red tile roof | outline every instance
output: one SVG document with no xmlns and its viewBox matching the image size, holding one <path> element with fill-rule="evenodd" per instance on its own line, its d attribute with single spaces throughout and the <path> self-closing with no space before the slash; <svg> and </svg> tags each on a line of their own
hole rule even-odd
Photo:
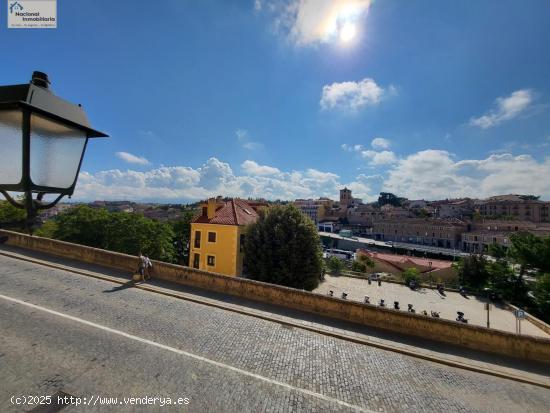
<svg viewBox="0 0 550 413">
<path fill-rule="evenodd" d="M 213 218 L 209 219 L 205 216 L 201 214 L 192 221 L 194 223 L 203 223 L 227 225 L 247 225 L 256 222 L 258 215 L 255 209 L 245 201 L 240 199 L 232 199 L 219 206 L 218 207 Z"/>
</svg>

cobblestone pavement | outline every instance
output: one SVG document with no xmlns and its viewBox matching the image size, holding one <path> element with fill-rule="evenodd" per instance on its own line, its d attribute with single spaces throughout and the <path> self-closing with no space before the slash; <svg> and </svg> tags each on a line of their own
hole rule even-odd
<svg viewBox="0 0 550 413">
<path fill-rule="evenodd" d="M 367 280 L 342 276 L 332 276 L 327 274 L 324 281 L 314 292 L 326 294 L 333 289 L 335 296 L 340 297 L 343 291 L 348 294 L 348 299 L 362 302 L 365 296 L 369 296 L 371 303 L 378 305 L 380 299 L 384 299 L 388 307 L 393 308 L 393 301 L 399 301 L 401 310 L 407 310 L 407 304 L 412 304 L 418 313 L 423 310 L 432 311 L 439 311 L 441 317 L 446 319 L 455 320 L 457 316 L 457 311 L 463 311 L 470 324 L 486 326 L 486 311 L 484 307 L 485 301 L 474 296 L 466 298 L 455 292 L 446 292 L 444 296 L 440 295 L 437 290 L 426 288 L 414 291 L 402 284 L 383 282 L 380 288 L 375 281 L 370 286 Z M 492 305 L 490 312 L 490 324 L 492 328 L 515 333 L 515 318 L 512 312 L 504 308 Z M 522 334 L 527 334 L 549 338 L 547 333 L 525 319 L 521 324 Z"/>
<path fill-rule="evenodd" d="M 190 397 L 190 404 L 185 407 L 117 407 L 117 411 L 285 412 L 290 411 L 471 412 L 546 412 L 550 402 L 550 390 L 442 365 L 297 329 L 287 328 L 272 322 L 118 285 L 0 256 L 0 294 L 104 326 L 102 329 L 0 297 L 0 410 L 5 411 L 29 411 L 9 404 L 9 397 L 16 394 L 53 394 L 59 390 L 75 395 Z M 154 345 L 150 341 L 177 349 L 179 353 Z M 65 411 L 97 410 L 80 408 L 68 407 Z M 112 332 L 121 331 L 140 340 Z M 99 410 L 114 411 L 113 407 Z"/>
</svg>

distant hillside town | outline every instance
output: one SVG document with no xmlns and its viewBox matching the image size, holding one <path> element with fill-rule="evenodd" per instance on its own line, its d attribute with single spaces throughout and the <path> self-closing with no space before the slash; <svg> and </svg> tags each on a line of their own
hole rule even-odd
<svg viewBox="0 0 550 413">
<path fill-rule="evenodd" d="M 466 198 L 431 201 L 405 199 L 390 193 L 381 193 L 377 201 L 372 203 L 363 203 L 359 198 L 353 198 L 351 189 L 345 188 L 340 191 L 340 200 L 336 201 L 327 198 L 313 199 L 297 199 L 294 203 L 302 212 L 311 218 L 322 232 L 336 233 L 347 230 L 351 234 L 388 242 L 398 242 L 425 245 L 443 248 L 459 249 L 467 252 L 478 253 L 486 252 L 490 244 L 497 244 L 507 248 L 510 242 L 508 237 L 515 232 L 528 232 L 541 236 L 550 234 L 550 202 L 540 201 L 538 196 L 512 194 L 495 196 L 485 199 L 476 199 Z"/>
<path fill-rule="evenodd" d="M 259 205 L 267 205 L 292 203 L 313 221 L 320 232 L 346 234 L 353 236 L 371 238 L 378 241 L 406 243 L 452 249 L 473 253 L 485 253 L 491 244 L 497 244 L 506 248 L 510 243 L 509 236 L 515 232 L 528 232 L 539 236 L 550 235 L 550 202 L 540 200 L 537 196 L 512 194 L 495 196 L 485 199 L 460 198 L 431 201 L 421 200 L 412 200 L 389 193 L 382 192 L 376 202 L 364 203 L 361 199 L 353 197 L 351 189 L 343 188 L 338 201 L 327 198 L 311 199 L 297 199 L 293 201 L 267 201 L 262 199 L 244 201 L 254 204 L 254 210 Z M 141 203 L 126 201 L 94 201 L 86 205 L 95 208 L 105 208 L 111 212 L 127 212 L 140 214 L 147 218 L 163 221 L 179 220 L 187 211 L 192 211 L 199 216 L 202 202 L 184 205 L 178 204 Z M 70 208 L 76 204 L 63 203 L 42 213 L 42 219 L 47 220 Z M 220 205 L 233 199 L 219 196 L 215 199 Z"/>
</svg>

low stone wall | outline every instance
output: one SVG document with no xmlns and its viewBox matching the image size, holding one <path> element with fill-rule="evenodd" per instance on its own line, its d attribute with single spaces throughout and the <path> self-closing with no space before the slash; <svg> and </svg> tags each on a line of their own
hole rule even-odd
<svg viewBox="0 0 550 413">
<path fill-rule="evenodd" d="M 8 236 L 7 244 L 66 258 L 82 261 L 125 271 L 135 272 L 138 267 L 139 261 L 137 257 L 105 250 L 80 245 L 51 239 L 32 236 L 0 229 L 0 236 Z"/>
<path fill-rule="evenodd" d="M 550 339 L 520 335 L 439 319 L 428 318 L 420 315 L 334 298 L 305 291 L 244 279 L 226 276 L 162 262 L 154 262 L 153 276 L 159 279 L 192 286 L 300 310 L 396 332 L 462 346 L 468 348 L 550 363 Z M 0 235 L 8 235 L 7 244 L 68 258 L 105 266 L 132 273 L 137 267 L 138 261 L 136 257 L 59 241 L 0 230 Z"/>
</svg>

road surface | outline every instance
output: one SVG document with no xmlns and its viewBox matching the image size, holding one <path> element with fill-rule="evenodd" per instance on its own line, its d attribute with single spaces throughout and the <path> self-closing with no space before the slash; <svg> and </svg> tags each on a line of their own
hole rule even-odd
<svg viewBox="0 0 550 413">
<path fill-rule="evenodd" d="M 33 406 L 13 405 L 13 396 L 49 396 L 64 392 L 96 406 L 69 405 L 62 411 L 263 412 L 313 411 L 447 412 L 546 412 L 550 403 L 550 390 L 544 388 L 459 369 L 282 325 L 269 321 L 133 288 L 125 288 L 113 283 L 6 257 L 0 255 L 0 408 L 2 412 L 29 411 Z M 128 405 L 132 396 L 144 402 L 157 400 L 155 405 Z M 173 403 L 178 399 L 189 404 L 159 406 L 169 398 Z M 107 402 L 116 403 L 116 408 L 100 404 Z"/>
</svg>

